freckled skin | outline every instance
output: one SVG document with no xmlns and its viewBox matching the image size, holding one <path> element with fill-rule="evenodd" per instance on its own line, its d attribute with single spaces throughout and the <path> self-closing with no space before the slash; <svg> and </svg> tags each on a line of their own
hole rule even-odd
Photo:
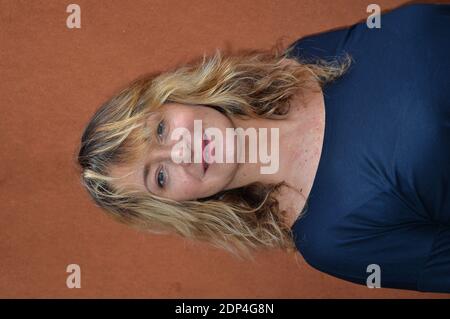
<svg viewBox="0 0 450 319">
<path fill-rule="evenodd" d="M 291 100 L 292 110 L 287 118 L 281 121 L 259 118 L 246 119 L 230 118 L 209 106 L 172 103 L 163 105 L 161 109 L 167 131 L 161 142 L 152 143 L 137 162 L 110 168 L 110 175 L 121 179 L 113 182 L 123 187 L 130 186 L 143 192 L 148 192 L 143 183 L 143 168 L 145 163 L 151 163 L 149 174 L 147 180 L 150 192 L 162 197 L 183 201 L 205 198 L 224 190 L 237 188 L 256 182 L 275 184 L 284 180 L 291 188 L 283 188 L 277 198 L 281 208 L 288 211 L 287 224 L 292 224 L 303 207 L 311 189 L 319 161 L 324 133 L 325 117 L 324 100 L 322 92 L 301 92 Z M 248 163 L 248 141 L 239 146 L 235 142 L 233 150 L 229 150 L 223 145 L 223 153 L 229 152 L 235 160 L 234 162 L 211 163 L 204 176 L 202 163 L 175 163 L 171 157 L 172 148 L 180 141 L 170 140 L 170 135 L 176 128 L 185 127 L 189 132 L 194 139 L 194 120 L 202 120 L 202 130 L 209 128 L 217 128 L 225 138 L 227 128 L 263 129 L 279 128 L 279 170 L 272 174 L 261 174 L 261 163 Z M 167 173 L 164 188 L 158 188 L 157 183 L 156 172 L 161 170 Z M 158 121 L 149 117 L 147 126 L 156 138 Z M 238 148 L 246 153 L 246 163 L 241 163 L 236 161 Z M 121 177 L 130 172 L 129 176 Z"/>
<path fill-rule="evenodd" d="M 224 189 L 232 181 L 240 163 L 210 163 L 204 175 L 202 163 L 195 163 L 192 156 L 192 163 L 177 163 L 172 160 L 171 153 L 175 144 L 181 140 L 171 140 L 171 134 L 175 128 L 185 128 L 189 131 L 192 138 L 192 143 L 189 149 L 194 148 L 194 120 L 201 120 L 203 130 L 209 127 L 218 128 L 225 137 L 226 128 L 234 128 L 234 123 L 226 116 L 220 112 L 210 107 L 199 105 L 187 105 L 175 103 L 164 104 L 161 110 L 163 114 L 165 129 L 161 143 L 152 143 L 140 160 L 132 165 L 111 168 L 111 176 L 118 176 L 133 171 L 132 175 L 128 176 L 117 182 L 123 185 L 132 185 L 142 191 L 147 192 L 143 182 L 143 169 L 144 163 L 152 163 L 147 181 L 151 193 L 176 200 L 186 200 L 202 198 L 213 195 Z M 158 123 L 154 118 L 150 117 L 147 124 L 152 134 L 156 137 Z M 165 178 L 165 184 L 163 188 L 158 187 L 156 175 L 162 166 Z M 235 149 L 230 151 L 235 153 L 237 147 L 235 143 Z"/>
</svg>

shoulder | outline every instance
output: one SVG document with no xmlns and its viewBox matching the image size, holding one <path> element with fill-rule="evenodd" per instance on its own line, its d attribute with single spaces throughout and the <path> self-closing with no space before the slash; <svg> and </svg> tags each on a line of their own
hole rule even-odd
<svg viewBox="0 0 450 319">
<path fill-rule="evenodd" d="M 414 4 L 407 4 L 388 11 L 382 14 L 384 17 L 393 18 L 407 18 L 415 17 L 413 18 L 432 16 L 447 15 L 447 17 L 450 13 L 450 4 L 435 4 L 417 3 Z"/>
<path fill-rule="evenodd" d="M 318 227 L 312 231 L 308 231 L 305 233 L 300 233 L 296 234 L 296 245 L 298 250 L 307 264 L 317 270 L 337 278 L 359 284 L 365 284 L 367 276 L 367 267 L 374 262 L 365 262 L 365 258 L 364 254 L 356 253 L 361 247 L 354 247 L 341 245 L 340 240 L 340 235 L 335 235 L 329 232 L 329 228 L 324 226 L 321 231 Z"/>
<path fill-rule="evenodd" d="M 427 38 L 434 40 L 431 34 L 450 34 L 450 4 L 408 4 L 384 13 L 381 16 L 381 29 L 384 36 L 392 35 L 394 36 L 403 35 L 403 38 L 399 38 L 399 40 L 424 40 Z M 421 35 L 425 35 L 427 37 L 422 39 Z"/>
<path fill-rule="evenodd" d="M 288 56 L 308 62 L 314 61 L 318 58 L 326 59 L 333 59 L 347 53 L 357 53 L 360 51 L 365 54 L 374 53 L 378 54 L 383 52 L 375 50 L 378 48 L 393 48 L 393 45 L 402 46 L 403 42 L 423 41 L 421 35 L 428 35 L 431 33 L 444 35 L 448 36 L 450 32 L 450 5 L 438 4 L 409 4 L 400 7 L 385 11 L 381 13 L 381 28 L 368 28 L 366 18 L 365 18 L 354 24 L 348 26 L 336 28 L 305 36 L 293 42 L 286 50 Z M 436 40 L 432 36 L 430 41 Z"/>
<path fill-rule="evenodd" d="M 305 36 L 297 40 L 290 45 L 289 46 L 286 51 L 289 58 L 293 58 L 305 62 L 312 62 L 318 58 L 328 59 L 329 58 L 334 58 L 337 53 L 345 46 L 345 39 L 353 32 L 354 26 L 350 27 L 340 28 Z"/>
<path fill-rule="evenodd" d="M 328 214 L 318 218 L 317 211 L 311 211 L 294 225 L 296 244 L 299 251 L 307 263 L 314 268 L 335 277 L 359 284 L 365 285 L 374 268 L 380 269 L 382 287 L 410 289 L 416 290 L 425 263 L 429 257 L 432 246 L 436 236 L 437 229 L 432 223 L 412 217 L 412 213 L 403 213 L 398 211 L 408 209 L 398 203 L 393 203 L 379 197 L 375 198 L 344 213 L 334 210 L 334 214 Z"/>
</svg>

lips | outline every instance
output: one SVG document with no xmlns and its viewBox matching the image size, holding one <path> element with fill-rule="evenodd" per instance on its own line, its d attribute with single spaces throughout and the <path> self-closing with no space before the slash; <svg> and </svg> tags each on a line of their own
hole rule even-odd
<svg viewBox="0 0 450 319">
<path fill-rule="evenodd" d="M 209 144 L 210 140 L 204 135 L 203 134 L 202 143 L 202 160 L 203 172 L 205 173 L 209 166 L 209 165 L 206 161 L 204 157 L 205 155 L 206 157 L 205 150 L 206 146 Z"/>
</svg>

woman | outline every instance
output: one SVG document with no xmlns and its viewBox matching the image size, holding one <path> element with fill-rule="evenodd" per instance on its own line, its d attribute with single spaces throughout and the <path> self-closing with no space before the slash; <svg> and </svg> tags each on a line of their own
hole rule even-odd
<svg viewBox="0 0 450 319">
<path fill-rule="evenodd" d="M 176 233 L 189 238 L 206 241 L 235 253 L 270 247 L 291 251 L 298 249 L 308 263 L 317 269 L 342 279 L 366 285 L 372 269 L 378 269 L 377 282 L 383 287 L 450 293 L 450 5 L 432 5 L 416 4 L 399 8 L 381 16 L 381 29 L 369 29 L 364 21 L 350 27 L 305 37 L 292 44 L 283 54 L 268 52 L 223 56 L 219 54 L 161 74 L 146 76 L 135 81 L 99 109 L 85 129 L 79 154 L 83 183 L 97 204 L 121 222 L 156 233 Z M 202 130 L 199 136 L 195 134 L 194 120 L 200 120 L 204 128 L 213 128 L 225 136 L 226 129 L 278 129 L 278 138 L 268 141 L 268 147 L 279 152 L 279 168 L 273 174 L 260 174 L 264 160 L 237 162 L 238 155 L 251 151 L 246 140 L 227 149 Z M 201 162 L 179 162 L 182 152 L 173 152 L 182 138 L 173 138 L 176 129 L 183 129 L 201 145 Z M 224 152 L 234 161 L 209 163 L 205 157 Z"/>
</svg>

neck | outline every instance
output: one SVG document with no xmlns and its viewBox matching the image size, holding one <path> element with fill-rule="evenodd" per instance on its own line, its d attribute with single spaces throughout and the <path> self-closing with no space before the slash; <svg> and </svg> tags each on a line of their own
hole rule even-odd
<svg viewBox="0 0 450 319">
<path fill-rule="evenodd" d="M 236 176 L 225 189 L 239 188 L 254 182 L 269 183 L 277 183 L 284 181 L 291 185 L 295 184 L 299 193 L 306 193 L 301 189 L 308 190 L 315 173 L 315 169 L 318 159 L 317 138 L 320 133 L 322 120 L 319 107 L 322 97 L 322 92 L 311 92 L 300 99 L 297 95 L 291 102 L 291 110 L 295 115 L 283 120 L 266 119 L 261 118 L 246 120 L 236 118 L 232 119 L 235 128 L 249 129 L 254 128 L 259 136 L 262 128 L 267 128 L 267 142 L 266 152 L 270 161 L 262 162 L 258 153 L 256 164 L 248 161 L 249 147 L 249 140 L 247 135 L 241 149 L 245 156 L 245 163 L 238 163 Z M 270 174 L 263 174 L 264 167 L 269 168 L 279 168 Z M 278 140 L 271 134 L 271 129 L 278 129 L 279 135 Z M 301 174 L 294 174 L 293 170 L 299 170 Z M 257 146 L 259 152 L 260 142 Z M 278 165 L 274 164 L 278 159 Z"/>
<path fill-rule="evenodd" d="M 256 162 L 250 162 L 250 139 L 248 135 L 245 136 L 245 143 L 236 145 L 240 148 L 241 153 L 245 154 L 244 163 L 238 163 L 238 168 L 234 180 L 228 185 L 227 189 L 237 188 L 254 182 L 271 183 L 275 183 L 279 181 L 281 177 L 279 168 L 280 164 L 280 146 L 285 137 L 285 133 L 281 124 L 281 120 L 275 120 L 260 118 L 247 120 L 237 119 L 232 119 L 236 129 L 240 128 L 249 133 L 249 129 L 253 129 L 256 133 L 258 143 L 256 150 L 252 152 L 256 154 Z M 262 144 L 259 140 L 259 135 L 264 131 L 266 132 L 267 142 L 265 146 L 266 150 L 266 154 L 269 161 L 262 162 L 259 154 L 259 150 Z M 262 174 L 264 170 L 274 171 L 269 174 Z M 275 134 L 271 134 L 274 130 L 278 130 L 278 139 Z"/>
</svg>

